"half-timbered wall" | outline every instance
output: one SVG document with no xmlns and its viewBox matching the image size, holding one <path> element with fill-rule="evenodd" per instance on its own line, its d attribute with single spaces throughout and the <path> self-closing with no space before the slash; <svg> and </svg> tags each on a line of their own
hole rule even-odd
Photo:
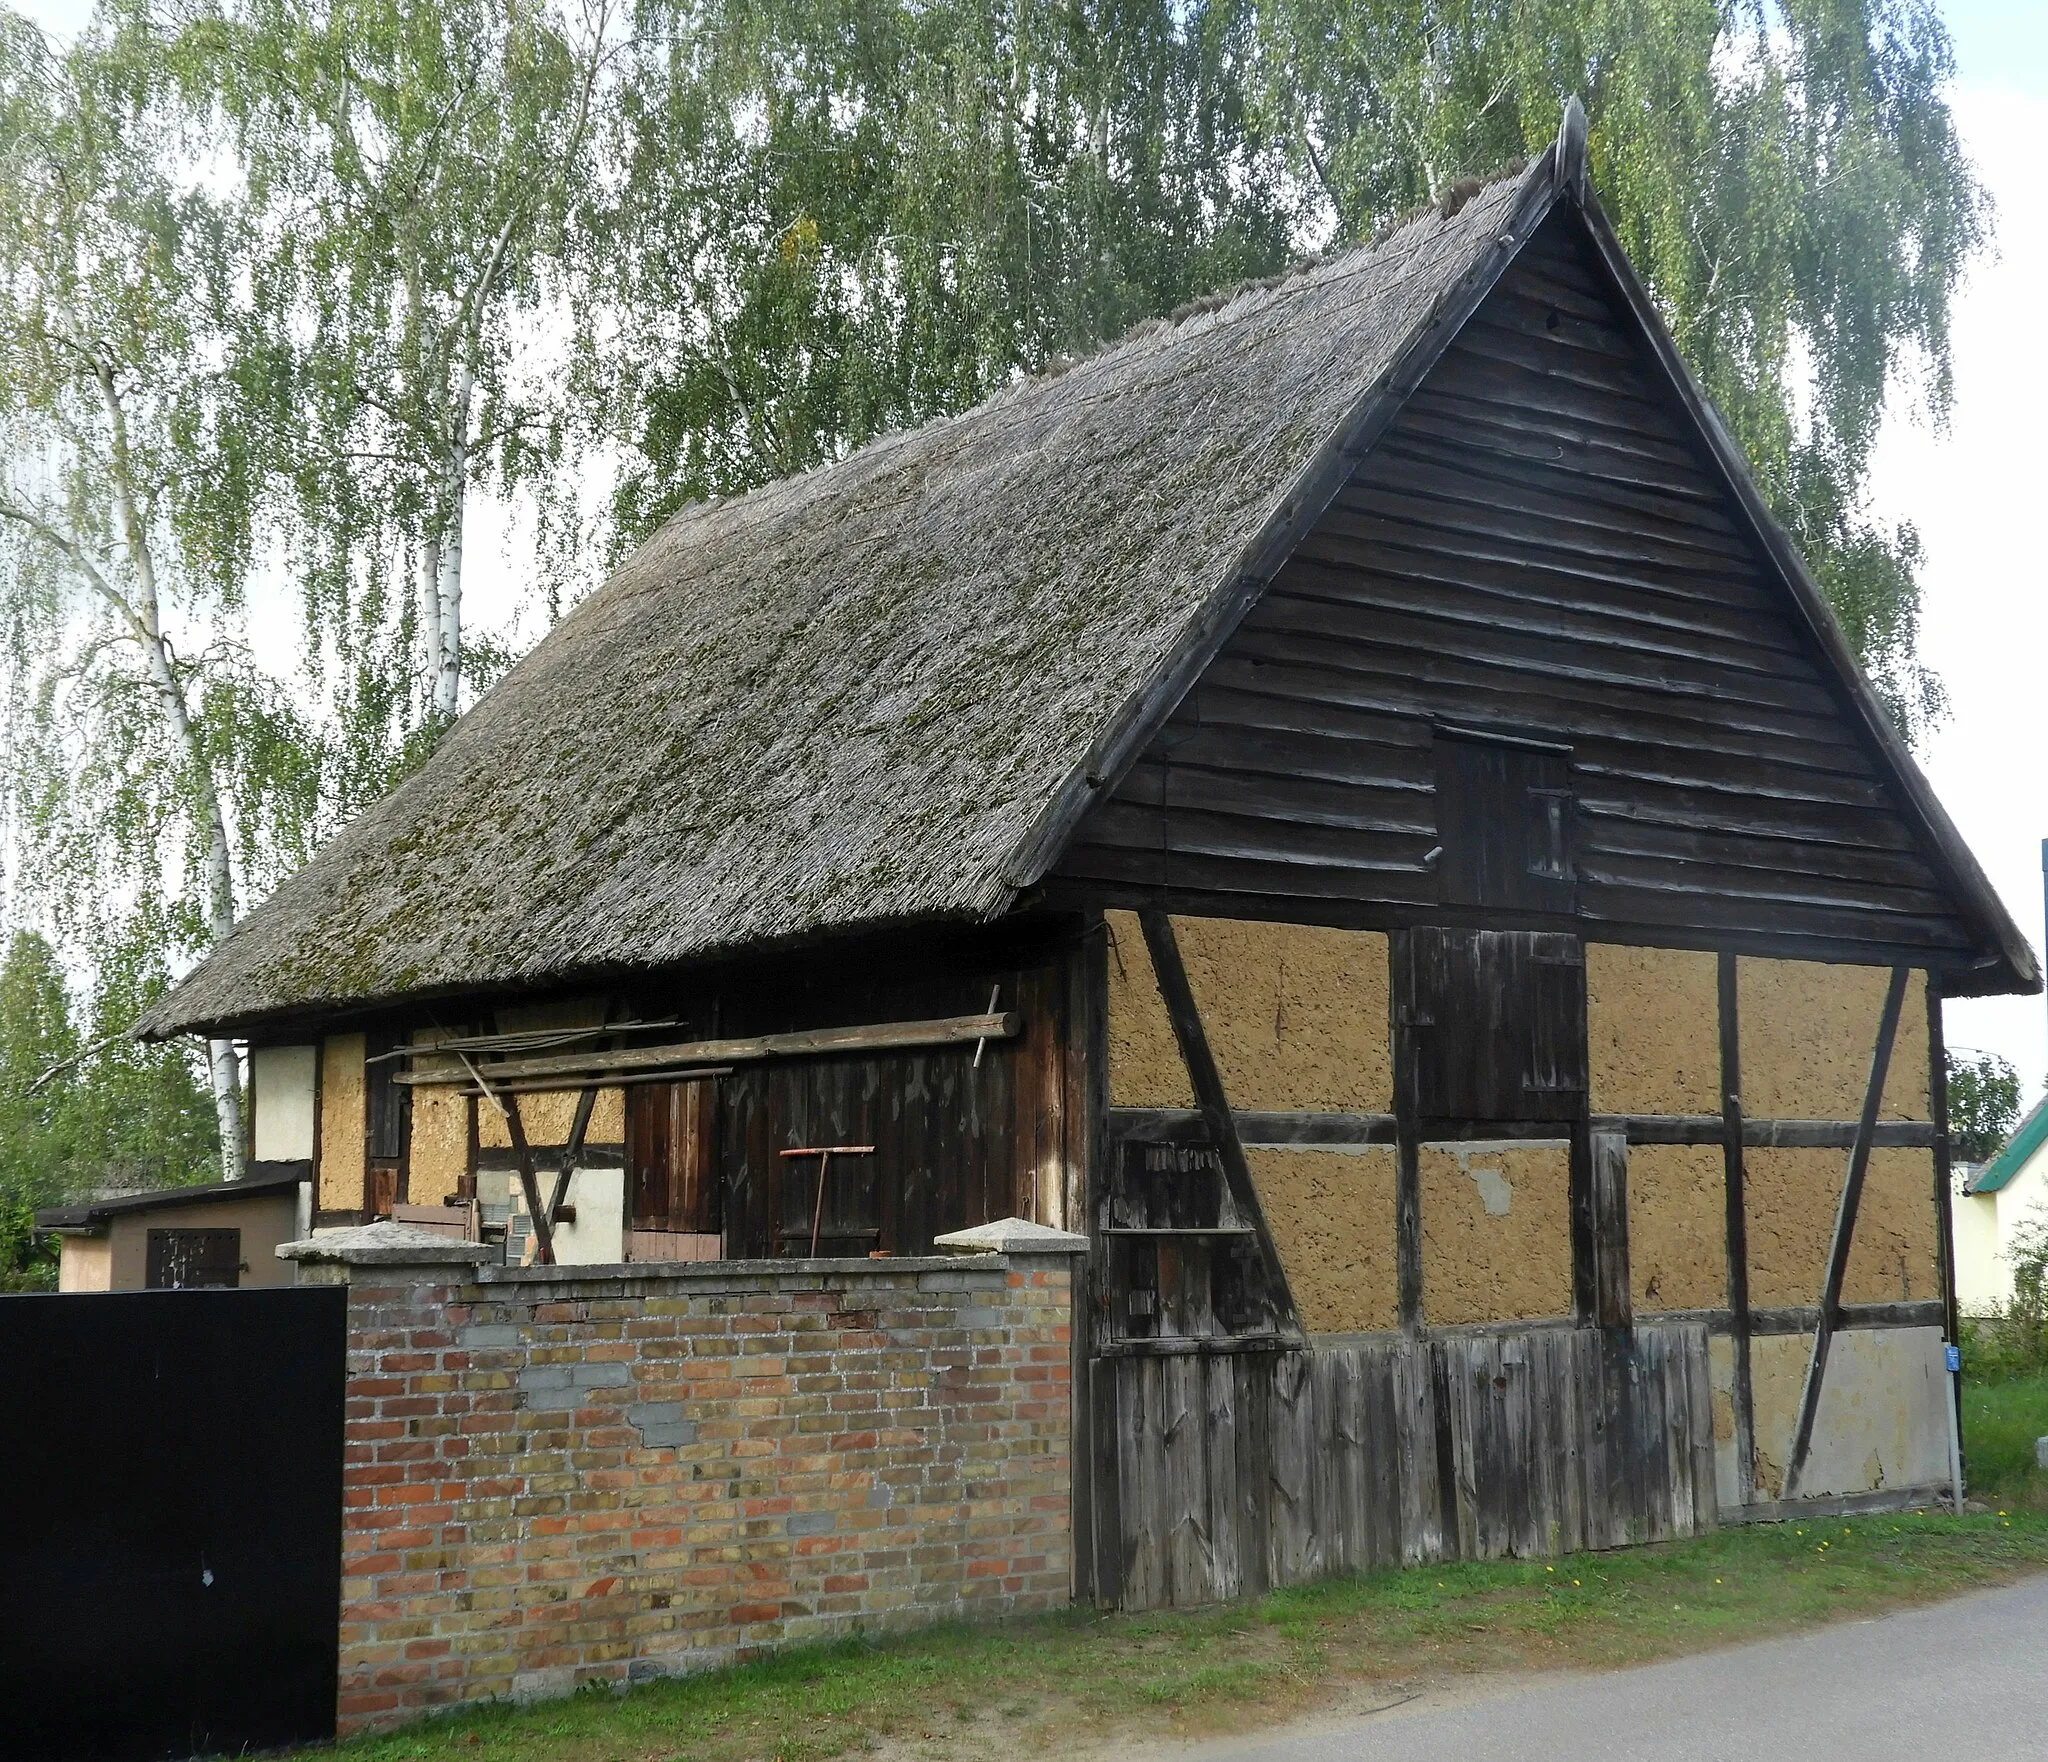
<svg viewBox="0 0 2048 1762">
<path fill-rule="evenodd" d="M 1783 1494 L 1816 1326 L 1891 975 L 1886 969 L 1591 942 L 1583 947 L 1585 1127 L 1608 1177 L 1586 1188 L 1595 1229 L 1574 1239 L 1574 1129 L 1565 1124 L 1429 1121 L 1415 1146 L 1421 1329 L 1498 1329 L 1587 1318 L 1601 1288 L 1580 1263 L 1588 1253 L 1626 1267 L 1625 1315 L 1646 1323 L 1700 1321 L 1709 1326 L 1722 1502 L 1768 1501 Z M 1168 921 L 1300 1328 L 1317 1342 L 1401 1328 L 1399 1059 L 1415 1046 L 1392 1022 L 1403 1006 L 1384 933 L 1174 916 Z M 1943 1292 L 1925 976 L 1907 975 L 1846 1256 L 1832 1369 L 1823 1382 L 1800 1491 L 1857 1495 L 1940 1480 L 1946 1433 L 1929 1379 L 1941 1336 Z M 1107 1079 L 1111 1139 L 1200 1140 L 1208 1128 L 1136 913 L 1107 913 Z M 1468 1042 L 1485 1023 L 1445 1017 L 1433 1031 Z M 1730 1278 L 1730 1241 L 1740 1241 L 1744 1286 Z M 1098 1303 L 1116 1303 L 1114 1267 Z"/>
<path fill-rule="evenodd" d="M 1589 938 L 1938 966 L 1974 943 L 1884 784 L 1867 737 L 1841 701 L 1784 590 L 1572 219 L 1560 214 L 1525 249 L 1114 792 L 1084 823 L 1059 872 L 1069 883 L 1190 913 L 1372 926 L 1442 917 L 1493 924 L 1575 917 Z M 1500 856 L 1483 849 L 1489 826 L 1526 801 L 1534 812 L 1514 849 L 1546 860 L 1506 866 L 1507 894 L 1479 897 Z M 1523 743 L 1476 749 L 1460 737 L 1476 731 Z"/>
</svg>

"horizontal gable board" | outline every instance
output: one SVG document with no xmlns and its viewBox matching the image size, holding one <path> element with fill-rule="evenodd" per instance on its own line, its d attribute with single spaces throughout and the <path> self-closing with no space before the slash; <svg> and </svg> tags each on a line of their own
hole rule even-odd
<svg viewBox="0 0 2048 1762">
<path fill-rule="evenodd" d="M 1595 934 L 1669 941 L 1751 941 L 1811 954 L 1967 957 L 1974 941 L 1772 569 L 1570 212 L 1550 219 L 1445 353 L 1116 791 L 1083 822 L 1058 876 L 1117 895 L 1167 894 L 1188 908 L 1350 923 L 1450 915 L 1432 853 L 1440 842 L 1431 746 L 1440 725 L 1543 738 L 1571 747 L 1576 916 Z"/>
</svg>

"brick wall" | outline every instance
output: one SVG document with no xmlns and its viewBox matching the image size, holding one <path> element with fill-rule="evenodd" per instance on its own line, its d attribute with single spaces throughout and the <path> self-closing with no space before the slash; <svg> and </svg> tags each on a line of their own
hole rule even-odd
<svg viewBox="0 0 2048 1762">
<path fill-rule="evenodd" d="M 729 1661 L 764 1648 L 969 1614 L 992 1615 L 1055 1607 L 1069 1597 L 1069 1262 L 1062 1256 L 1016 1255 L 957 1260 L 636 1267 L 580 1278 L 559 1269 L 351 1268 L 327 1273 L 351 1281 L 339 1718 L 343 1732 L 395 1723 L 431 1707 L 489 1696 L 562 1693 L 587 1680 L 632 1680 Z"/>
</svg>

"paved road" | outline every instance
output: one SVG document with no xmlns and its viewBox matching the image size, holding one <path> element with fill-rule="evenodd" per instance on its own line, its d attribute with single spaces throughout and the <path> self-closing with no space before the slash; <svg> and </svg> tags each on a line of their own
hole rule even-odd
<svg viewBox="0 0 2048 1762">
<path fill-rule="evenodd" d="M 1665 1762 L 2018 1762 L 2048 1758 L 2048 1577 L 1922 1609 L 1606 1675 L 1577 1676 L 1447 1705 L 1418 1702 L 1286 1736 L 1200 1748 L 1204 1762 Z"/>
</svg>

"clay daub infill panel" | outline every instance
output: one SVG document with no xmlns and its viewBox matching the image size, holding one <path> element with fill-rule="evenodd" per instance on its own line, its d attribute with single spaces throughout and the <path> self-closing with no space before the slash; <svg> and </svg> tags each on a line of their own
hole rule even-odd
<svg viewBox="0 0 2048 1762">
<path fill-rule="evenodd" d="M 1744 1151 L 1751 1302 L 1760 1306 L 1812 1305 L 1819 1301 L 1849 1153 L 1841 1150 L 1751 1148 Z M 1842 1300 L 1851 1303 L 1923 1301 L 1940 1297 L 1932 1151 L 1881 1147 L 1872 1151 L 1852 1240 Z"/>
<path fill-rule="evenodd" d="M 1383 934 L 1286 923 L 1175 916 L 1173 926 L 1208 1041 L 1231 1106 L 1239 1110 L 1385 1112 L 1393 1107 L 1388 997 L 1388 941 Z"/>
<path fill-rule="evenodd" d="M 1590 1105 L 1595 1112 L 1649 1114 L 1716 1114 L 1721 1110 L 1716 956 L 1710 953 L 1590 943 L 1585 948 L 1587 993 Z"/>
<path fill-rule="evenodd" d="M 1248 1148 L 1246 1154 L 1254 1186 L 1304 1326 L 1310 1333 L 1349 1333 L 1395 1328 L 1399 1323 L 1395 1214 L 1397 1158 L 1392 1146 L 1373 1146 L 1354 1151 Z"/>
<path fill-rule="evenodd" d="M 1562 1141 L 1425 1144 L 1419 1154 L 1423 1248 L 1423 1311 L 1429 1325 L 1451 1325 L 1565 1316 L 1573 1311 L 1572 1256 L 1569 1223 L 1569 1143 Z"/>
<path fill-rule="evenodd" d="M 1639 1312 L 1720 1308 L 1727 1303 L 1725 1152 L 1721 1146 L 1632 1145 L 1627 1154 L 1630 1275 L 1634 1308 Z"/>
<path fill-rule="evenodd" d="M 1860 1116 L 1889 976 L 1889 968 L 1744 958 L 1738 964 L 1742 1095 L 1746 1117 L 1855 1120 Z M 1929 1120 L 1928 1080 L 1929 1066 L 1924 972 L 1911 975 L 1888 1070 L 1881 1118 Z"/>
<path fill-rule="evenodd" d="M 1105 915 L 1109 939 L 1107 951 L 1107 1051 L 1109 1098 L 1113 1107 L 1194 1108 L 1195 1098 L 1136 914 L 1112 910 Z"/>
<path fill-rule="evenodd" d="M 320 1132 L 317 1156 L 317 1207 L 323 1211 L 357 1211 L 366 1204 L 367 1137 L 366 1036 L 359 1033 L 331 1036 L 323 1042 L 319 1064 L 320 1080 L 319 1110 Z"/>
</svg>

